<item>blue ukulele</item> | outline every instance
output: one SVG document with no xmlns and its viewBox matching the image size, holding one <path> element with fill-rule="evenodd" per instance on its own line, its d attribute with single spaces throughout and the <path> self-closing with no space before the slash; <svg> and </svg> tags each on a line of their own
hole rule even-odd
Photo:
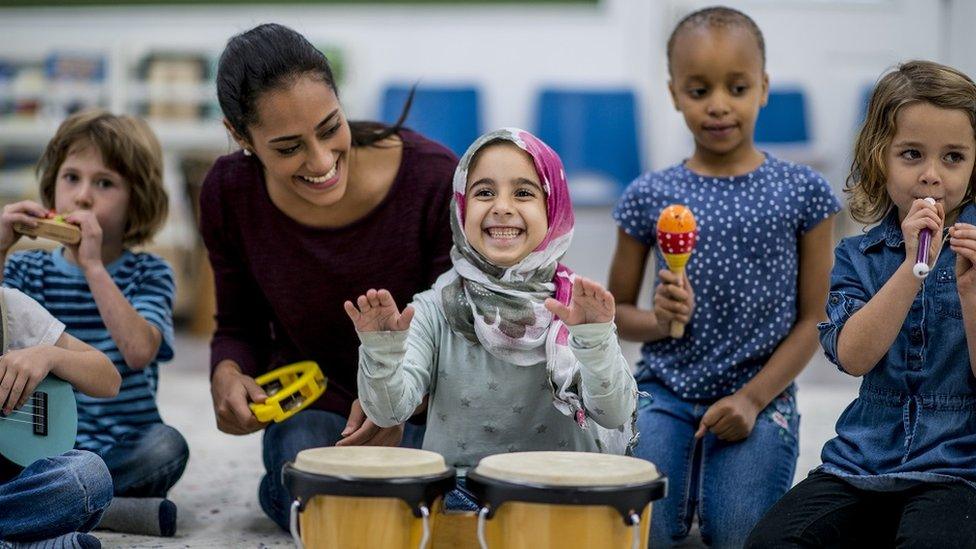
<svg viewBox="0 0 976 549">
<path fill-rule="evenodd" d="M 59 378 L 50 375 L 39 384 L 23 406 L 19 409 L 14 410 L 6 417 L 0 416 L 0 455 L 23 468 L 39 459 L 58 455 L 71 450 L 74 446 L 77 429 L 77 412 L 75 396 L 72 386 Z"/>
</svg>

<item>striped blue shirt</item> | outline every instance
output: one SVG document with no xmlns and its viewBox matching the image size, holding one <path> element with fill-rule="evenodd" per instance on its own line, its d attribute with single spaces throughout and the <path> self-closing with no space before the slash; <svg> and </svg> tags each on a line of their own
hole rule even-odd
<svg viewBox="0 0 976 549">
<path fill-rule="evenodd" d="M 31 297 L 66 325 L 67 332 L 103 352 L 112 360 L 123 378 L 119 394 L 112 398 L 93 398 L 76 391 L 78 407 L 78 434 L 75 447 L 103 454 L 125 435 L 161 421 L 155 402 L 158 379 L 158 363 L 171 360 L 173 356 L 173 332 L 172 309 L 175 289 L 172 271 L 164 260 L 151 254 L 126 252 L 105 268 L 124 296 L 139 314 L 160 331 L 163 340 L 153 362 L 141 370 L 130 369 L 102 320 L 82 270 L 64 258 L 62 247 L 51 252 L 35 250 L 13 254 L 5 265 L 3 285 L 19 290 Z"/>
</svg>

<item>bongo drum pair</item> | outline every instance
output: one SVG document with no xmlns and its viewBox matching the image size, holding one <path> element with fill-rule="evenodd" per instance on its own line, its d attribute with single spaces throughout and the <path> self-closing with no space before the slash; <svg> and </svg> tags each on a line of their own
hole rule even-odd
<svg viewBox="0 0 976 549">
<path fill-rule="evenodd" d="M 630 457 L 578 452 L 527 452 L 486 456 L 467 476 L 467 487 L 482 503 L 475 525 L 460 543 L 465 548 L 519 549 L 570 548 L 647 548 L 651 502 L 665 496 L 667 484 L 650 462 Z M 283 469 L 284 482 L 294 498 L 291 513 L 291 531 L 298 548 L 427 548 L 439 521 L 460 520 L 441 511 L 443 495 L 454 487 L 454 472 L 437 453 L 401 448 L 359 447 L 307 449 Z M 435 538 L 434 549 L 460 549 L 456 546 L 439 548 Z"/>
</svg>

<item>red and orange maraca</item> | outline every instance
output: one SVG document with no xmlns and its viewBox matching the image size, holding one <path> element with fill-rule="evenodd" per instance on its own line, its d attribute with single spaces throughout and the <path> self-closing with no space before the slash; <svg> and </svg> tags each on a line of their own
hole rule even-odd
<svg viewBox="0 0 976 549">
<path fill-rule="evenodd" d="M 673 204 L 662 210 L 657 225 L 657 241 L 670 271 L 678 275 L 680 280 L 684 276 L 685 268 L 697 240 L 698 232 L 694 217 L 690 209 L 683 205 Z M 684 323 L 672 321 L 670 328 L 670 337 L 675 338 L 681 338 L 684 334 Z"/>
</svg>

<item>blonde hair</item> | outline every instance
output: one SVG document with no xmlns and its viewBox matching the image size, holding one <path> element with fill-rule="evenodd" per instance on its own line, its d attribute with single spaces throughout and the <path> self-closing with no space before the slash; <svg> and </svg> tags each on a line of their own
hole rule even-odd
<svg viewBox="0 0 976 549">
<path fill-rule="evenodd" d="M 62 163 L 77 147 L 89 145 L 97 148 L 106 166 L 119 173 L 131 188 L 122 245 L 133 246 L 147 242 L 161 228 L 168 214 L 168 197 L 163 185 L 162 151 L 158 140 L 146 122 L 138 118 L 125 115 L 115 115 L 103 110 L 87 110 L 72 115 L 63 122 L 47 146 L 36 168 L 40 183 L 40 196 L 45 207 L 54 208 L 57 175 Z"/>
<path fill-rule="evenodd" d="M 880 79 L 872 92 L 865 121 L 859 132 L 854 149 L 854 156 L 844 191 L 848 195 L 851 216 L 860 223 L 871 224 L 882 219 L 893 205 L 886 191 L 887 172 L 885 159 L 887 151 L 895 135 L 897 115 L 904 106 L 925 101 L 939 108 L 963 110 L 969 118 L 976 134 L 976 85 L 968 76 L 953 68 L 933 62 L 916 60 L 903 63 Z M 962 204 L 974 199 L 975 169 Z"/>
</svg>

